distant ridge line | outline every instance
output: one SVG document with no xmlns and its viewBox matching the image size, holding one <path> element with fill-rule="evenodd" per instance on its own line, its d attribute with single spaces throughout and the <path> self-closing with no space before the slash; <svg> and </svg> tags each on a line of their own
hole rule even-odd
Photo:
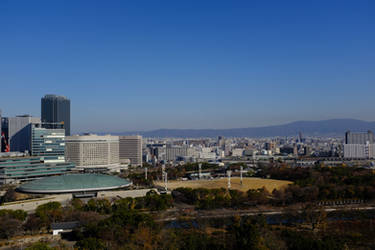
<svg viewBox="0 0 375 250">
<path fill-rule="evenodd" d="M 298 121 L 289 123 L 282 125 L 278 125 L 257 127 L 226 129 L 160 129 L 148 131 L 139 131 L 121 132 L 109 133 L 115 135 L 141 135 L 145 137 L 160 137 L 158 138 L 167 137 L 184 138 L 215 137 L 219 136 L 232 137 L 251 137 L 255 138 L 264 137 L 274 137 L 297 136 L 300 131 L 303 135 L 312 136 L 322 136 L 326 137 L 330 136 L 335 137 L 339 136 L 343 137 L 345 132 L 349 130 L 354 131 L 364 131 L 371 130 L 375 131 L 375 122 L 371 122 L 354 119 L 329 119 L 331 120 L 311 121 Z"/>
</svg>

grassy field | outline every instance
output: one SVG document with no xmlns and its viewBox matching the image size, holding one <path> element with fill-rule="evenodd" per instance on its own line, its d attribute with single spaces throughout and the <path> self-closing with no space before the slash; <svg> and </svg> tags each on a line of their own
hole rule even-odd
<svg viewBox="0 0 375 250">
<path fill-rule="evenodd" d="M 292 184 L 292 182 L 288 181 L 270 179 L 252 178 L 243 178 L 243 185 L 240 184 L 240 177 L 232 177 L 231 180 L 231 189 L 239 190 L 245 192 L 250 189 L 256 189 L 264 187 L 271 193 L 274 189 L 278 189 L 286 187 L 288 184 Z M 178 181 L 168 181 L 168 189 L 175 189 L 180 187 L 199 188 L 205 188 L 209 189 L 220 188 L 227 188 L 227 178 L 220 178 L 222 179 L 206 180 L 200 180 Z M 159 186 L 164 186 L 163 182 L 156 182 L 155 184 Z"/>
</svg>

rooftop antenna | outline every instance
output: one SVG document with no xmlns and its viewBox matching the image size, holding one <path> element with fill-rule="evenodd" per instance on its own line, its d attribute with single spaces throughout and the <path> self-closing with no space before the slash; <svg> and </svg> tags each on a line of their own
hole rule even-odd
<svg viewBox="0 0 375 250">
<path fill-rule="evenodd" d="M 228 183 L 228 191 L 231 187 L 231 175 L 232 171 L 230 170 L 227 171 Z"/>
</svg>

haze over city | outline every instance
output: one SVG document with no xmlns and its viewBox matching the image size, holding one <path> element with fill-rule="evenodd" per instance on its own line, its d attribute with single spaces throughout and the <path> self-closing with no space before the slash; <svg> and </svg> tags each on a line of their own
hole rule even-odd
<svg viewBox="0 0 375 250">
<path fill-rule="evenodd" d="M 373 95 L 375 89 L 374 78 L 375 34 L 373 30 L 375 22 L 373 1 L 316 1 L 308 3 L 297 1 L 251 1 L 247 2 L 215 1 L 165 1 L 161 4 L 155 1 L 139 3 L 124 1 L 101 2 L 97 1 L 3 1 L 0 5 L 0 45 L 1 49 L 0 66 L 1 97 L 0 105 L 6 115 L 11 116 L 27 113 L 38 117 L 40 113 L 40 93 L 53 93 L 68 96 L 72 101 L 72 131 L 111 131 L 115 132 L 164 128 L 234 128 L 281 124 L 298 120 L 318 120 L 336 118 L 353 118 L 371 121 L 375 120 L 373 109 L 375 102 Z"/>
</svg>

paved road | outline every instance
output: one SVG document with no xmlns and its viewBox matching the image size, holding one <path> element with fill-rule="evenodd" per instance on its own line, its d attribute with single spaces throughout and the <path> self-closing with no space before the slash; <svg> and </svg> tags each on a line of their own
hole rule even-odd
<svg viewBox="0 0 375 250">
<path fill-rule="evenodd" d="M 58 195 L 49 195 L 43 198 L 37 199 L 33 199 L 7 203 L 4 205 L 0 206 L 0 210 L 3 209 L 16 210 L 20 209 L 29 212 L 35 211 L 36 208 L 40 205 L 47 204 L 45 203 L 52 202 L 59 202 L 63 204 L 63 205 L 70 201 L 72 199 L 72 195 L 70 194 L 62 194 Z"/>
<path fill-rule="evenodd" d="M 246 216 L 267 215 L 280 215 L 288 212 L 281 210 L 266 210 L 262 211 L 246 210 L 230 210 L 224 209 L 226 210 L 216 210 L 200 211 L 196 214 L 187 215 L 190 217 L 198 219 L 221 218 L 237 216 Z M 375 210 L 375 206 L 367 206 L 365 207 L 348 207 L 324 208 L 324 211 L 328 212 L 339 211 L 362 210 Z M 173 216 L 155 220 L 158 222 L 176 221 L 180 218 Z M 302 213 L 302 210 L 297 211 Z M 316 210 L 317 212 L 320 210 Z"/>
<path fill-rule="evenodd" d="M 59 194 L 57 195 L 48 195 L 42 198 L 38 199 L 33 199 L 14 202 L 7 203 L 4 205 L 0 206 L 0 210 L 3 209 L 16 210 L 20 209 L 30 213 L 34 211 L 40 205 L 45 204 L 49 202 L 60 202 L 63 206 L 68 204 L 72 199 L 72 194 Z M 98 192 L 98 198 L 121 198 L 132 197 L 132 198 L 145 196 L 151 189 L 140 189 L 138 190 L 132 190 L 112 191 L 108 191 Z"/>
</svg>

